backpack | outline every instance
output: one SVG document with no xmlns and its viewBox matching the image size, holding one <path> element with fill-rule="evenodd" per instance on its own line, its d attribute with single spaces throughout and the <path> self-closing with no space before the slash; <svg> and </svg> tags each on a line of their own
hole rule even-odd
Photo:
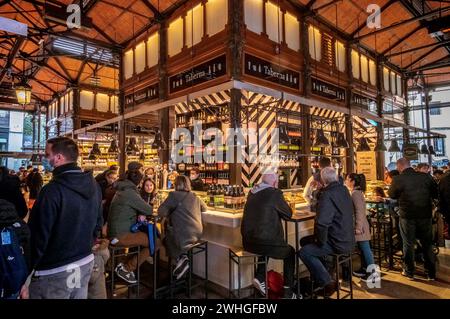
<svg viewBox="0 0 450 319">
<path fill-rule="evenodd" d="M 19 241 L 14 229 L 16 227 L 22 227 L 17 223 L 11 227 L 7 227 L 0 229 L 1 238 L 0 239 L 0 299 L 14 298 L 19 293 L 22 286 L 25 282 L 28 275 L 28 271 L 22 248 L 20 245 Z"/>
</svg>

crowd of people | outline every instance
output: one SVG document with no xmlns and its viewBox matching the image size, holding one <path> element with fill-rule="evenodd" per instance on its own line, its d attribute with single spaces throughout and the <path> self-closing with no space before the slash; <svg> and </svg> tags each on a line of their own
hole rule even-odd
<svg viewBox="0 0 450 319">
<path fill-rule="evenodd" d="M 308 180 L 304 190 L 304 198 L 316 214 L 313 235 L 304 237 L 300 241 L 301 248 L 297 253 L 286 241 L 283 234 L 281 220 L 291 218 L 292 213 L 278 188 L 277 176 L 273 173 L 263 175 L 261 184 L 257 185 L 250 193 L 244 211 L 241 230 L 244 248 L 250 252 L 276 259 L 282 259 L 284 263 L 284 298 L 302 298 L 294 293 L 294 265 L 296 256 L 301 259 L 309 271 L 314 284 L 313 292 L 329 296 L 335 292 L 338 284 L 332 278 L 331 274 L 334 270 L 328 259 L 333 254 L 351 255 L 357 246 L 361 256 L 360 268 L 354 271 L 352 275 L 371 281 L 380 276 L 370 245 L 371 235 L 365 196 L 366 182 L 364 174 L 350 173 L 344 179 L 332 168 L 330 159 L 325 157 L 319 161 L 319 167 Z M 403 276 L 412 281 L 416 276 L 415 263 L 416 245 L 420 244 L 424 260 L 425 275 L 427 280 L 432 281 L 436 280 L 436 257 L 433 253 L 433 240 L 432 221 L 433 211 L 438 210 L 448 224 L 450 220 L 450 170 L 444 170 L 442 176 L 430 173 L 430 166 L 422 163 L 413 169 L 408 159 L 402 158 L 397 161 L 397 170 L 389 171 L 385 173 L 385 182 L 389 187 L 387 197 L 383 188 L 378 187 L 374 190 L 375 196 L 388 202 L 394 209 L 400 236 L 401 249 L 403 254 Z M 262 294 L 266 294 L 265 270 L 263 265 L 259 265 L 253 283 Z"/>
<path fill-rule="evenodd" d="M 106 298 L 105 266 L 109 258 L 109 245 L 120 247 L 141 246 L 139 261 L 136 255 L 120 262 L 114 270 L 118 276 L 129 283 L 136 282 L 134 271 L 150 256 L 148 235 L 141 228 L 135 229 L 136 223 L 146 223 L 150 217 L 156 213 L 167 221 L 162 242 L 174 262 L 174 276 L 181 278 L 188 270 L 187 249 L 201 238 L 203 230 L 200 213 L 207 207 L 191 190 L 191 182 L 187 176 L 176 176 L 174 190 L 155 212 L 153 208 L 157 190 L 154 170 L 150 168 L 145 170 L 140 162 L 130 162 L 125 173 L 119 176 L 118 167 L 114 165 L 94 178 L 91 171 L 84 172 L 77 164 L 79 153 L 77 144 L 71 138 L 57 137 L 47 141 L 45 153 L 46 166 L 52 168 L 52 179 L 42 188 L 42 180 L 32 174 L 40 172 L 29 167 L 28 174 L 14 176 L 4 167 L 0 167 L 0 200 L 2 240 L 8 235 L 8 247 L 20 247 L 20 254 L 16 251 L 18 261 L 23 260 L 27 263 L 2 263 L 1 298 L 63 299 Z M 29 212 L 23 193 L 23 187 L 28 187 L 32 207 Z M 74 273 L 80 274 L 72 286 Z M 28 216 L 28 222 L 23 221 Z"/>
<path fill-rule="evenodd" d="M 203 235 L 202 213 L 207 209 L 205 203 L 191 190 L 205 190 L 196 167 L 187 176 L 179 175 L 174 181 L 174 191 L 154 210 L 158 184 L 155 180 L 155 171 L 151 168 L 146 169 L 138 162 L 130 162 L 122 175 L 115 165 L 94 178 L 91 172 L 84 172 L 77 164 L 79 153 L 77 144 L 71 138 L 57 137 L 47 141 L 45 152 L 46 164 L 52 168 L 52 179 L 44 186 L 37 170 L 30 167 L 14 176 L 4 167 L 0 167 L 0 228 L 2 232 L 2 246 L 9 244 L 21 248 L 12 252 L 19 255 L 15 264 L 2 263 L 1 298 L 106 298 L 105 269 L 111 245 L 118 247 L 141 246 L 140 256 L 134 255 L 125 258 L 113 269 L 118 277 L 131 284 L 137 281 L 135 272 L 152 254 L 149 235 L 142 226 L 154 222 L 154 217 L 158 216 L 165 221 L 161 238 L 153 238 L 158 243 L 164 246 L 173 265 L 173 276 L 178 279 L 183 277 L 189 269 L 188 251 Z M 298 252 L 284 238 L 282 219 L 291 219 L 293 212 L 278 186 L 278 175 L 273 172 L 263 174 L 261 183 L 256 185 L 249 191 L 241 225 L 242 242 L 245 250 L 263 256 L 284 261 L 284 298 L 302 298 L 295 293 L 295 263 L 297 257 L 307 266 L 315 285 L 313 290 L 331 294 L 336 288 L 327 259 L 331 253 L 351 254 L 357 246 L 361 253 L 361 268 L 354 271 L 353 275 L 366 279 L 373 274 L 369 267 L 375 263 L 370 244 L 371 236 L 365 200 L 366 184 L 364 175 L 355 173 L 347 174 L 344 179 L 332 168 L 330 159 L 324 157 L 305 187 L 305 198 L 316 215 L 313 235 L 302 238 Z M 435 257 L 432 251 L 431 221 L 433 208 L 438 206 L 448 224 L 450 213 L 450 171 L 445 172 L 438 181 L 433 178 L 427 164 L 412 168 L 408 160 L 402 158 L 397 163 L 397 171 L 388 172 L 385 177 L 390 201 L 396 201 L 404 260 L 403 275 L 413 281 L 415 274 L 415 243 L 419 240 L 424 258 L 427 278 L 433 281 L 436 277 Z M 264 264 L 260 263 L 252 284 L 265 295 L 267 287 Z M 25 186 L 32 202 L 30 212 L 23 196 Z M 383 189 L 377 189 L 377 196 L 386 197 Z M 78 277 L 73 284 L 74 271 Z"/>
</svg>

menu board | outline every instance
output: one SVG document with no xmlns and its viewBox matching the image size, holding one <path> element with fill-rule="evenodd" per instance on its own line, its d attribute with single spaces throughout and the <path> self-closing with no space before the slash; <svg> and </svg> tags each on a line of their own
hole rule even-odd
<svg viewBox="0 0 450 319">
<path fill-rule="evenodd" d="M 377 180 L 376 163 L 376 152 L 372 151 L 368 151 L 364 152 L 356 152 L 356 167 L 357 173 L 361 174 L 365 174 L 366 180 L 370 181 L 373 180 Z"/>
</svg>

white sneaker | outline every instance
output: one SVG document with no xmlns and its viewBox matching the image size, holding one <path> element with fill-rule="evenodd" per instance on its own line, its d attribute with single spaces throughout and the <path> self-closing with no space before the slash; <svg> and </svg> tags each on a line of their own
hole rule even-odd
<svg viewBox="0 0 450 319">
<path fill-rule="evenodd" d="M 256 278 L 254 278 L 252 282 L 253 286 L 263 295 L 265 296 L 266 294 L 266 285 L 264 281 L 260 281 Z"/>
<path fill-rule="evenodd" d="M 137 283 L 134 272 L 130 271 L 127 271 L 122 263 L 119 263 L 115 269 L 115 273 L 118 274 L 116 275 L 128 283 L 133 284 Z"/>
</svg>

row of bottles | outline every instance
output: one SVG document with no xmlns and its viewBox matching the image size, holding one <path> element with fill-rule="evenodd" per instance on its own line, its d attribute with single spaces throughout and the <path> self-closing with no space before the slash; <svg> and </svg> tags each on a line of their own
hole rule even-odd
<svg viewBox="0 0 450 319">
<path fill-rule="evenodd" d="M 229 179 L 230 177 L 228 172 L 222 172 L 218 173 L 201 173 L 200 175 L 203 180 L 206 184 L 214 184 L 229 185 Z"/>
<path fill-rule="evenodd" d="M 291 167 L 289 168 L 298 167 L 296 168 L 300 167 L 300 162 L 297 156 L 291 155 L 287 155 L 285 156 L 280 156 L 279 167 L 283 168 L 284 167 Z"/>
<path fill-rule="evenodd" d="M 207 192 L 209 199 L 208 205 L 211 207 L 223 208 L 234 209 L 243 209 L 245 205 L 245 194 L 243 186 L 232 185 L 212 184 L 209 188 Z"/>
<path fill-rule="evenodd" d="M 192 161 L 188 161 L 188 163 L 179 163 L 177 166 L 179 171 L 188 171 L 192 169 L 197 166 L 201 171 L 220 171 L 229 170 L 229 165 L 230 164 L 221 162 L 222 163 L 202 163 L 197 165 L 192 163 L 194 162 Z"/>
</svg>

